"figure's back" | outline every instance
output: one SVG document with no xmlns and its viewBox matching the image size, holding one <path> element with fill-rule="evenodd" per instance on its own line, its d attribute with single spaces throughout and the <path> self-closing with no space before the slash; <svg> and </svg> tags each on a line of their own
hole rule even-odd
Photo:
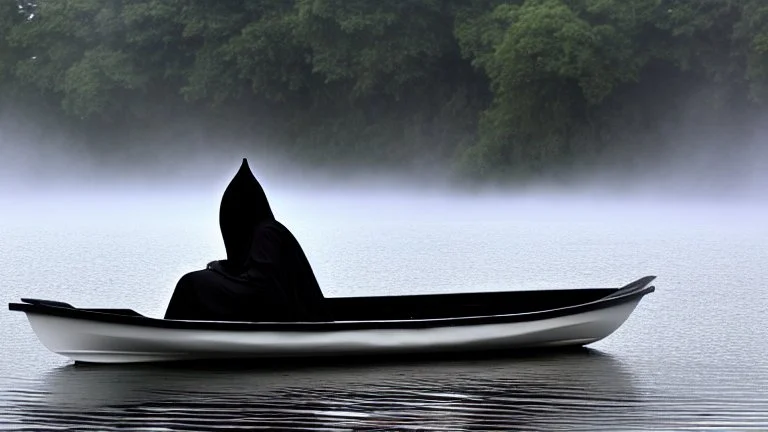
<svg viewBox="0 0 768 432">
<path fill-rule="evenodd" d="M 280 293 L 287 299 L 285 314 L 299 321 L 327 320 L 323 305 L 323 295 L 310 264 L 298 241 L 287 227 L 275 220 L 261 222 L 255 229 L 249 257 L 245 264 L 247 283 L 257 289 L 263 289 Z"/>
</svg>

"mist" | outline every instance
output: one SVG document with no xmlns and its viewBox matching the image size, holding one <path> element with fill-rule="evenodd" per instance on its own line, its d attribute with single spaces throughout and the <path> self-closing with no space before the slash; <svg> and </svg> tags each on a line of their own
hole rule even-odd
<svg viewBox="0 0 768 432">
<path fill-rule="evenodd" d="M 209 130 L 204 123 L 180 118 L 159 130 L 136 131 L 135 138 L 114 137 L 120 146 L 102 143 L 106 150 L 94 152 L 69 128 L 40 127 L 34 115 L 6 108 L 0 111 L 0 202 L 4 220 L 24 221 L 62 219 L 93 221 L 97 215 L 103 222 L 115 217 L 181 223 L 185 220 L 215 224 L 220 196 L 244 156 L 263 185 L 279 217 L 318 218 L 332 219 L 337 217 L 388 220 L 461 220 L 513 222 L 519 218 L 577 220 L 629 218 L 638 221 L 705 218 L 720 222 L 746 219 L 758 224 L 766 210 L 768 173 L 768 116 L 758 116 L 737 134 L 747 142 L 733 142 L 732 125 L 703 124 L 694 116 L 666 133 L 676 145 L 663 149 L 637 149 L 637 153 L 607 154 L 592 164 L 563 175 L 500 183 L 470 183 L 452 178 L 449 167 L 437 165 L 395 168 L 366 163 L 336 166 L 301 163 L 268 139 Z"/>
<path fill-rule="evenodd" d="M 37 129 L 31 116 L 22 116 L 5 109 L 0 117 L 0 196 L 4 202 L 22 199 L 85 196 L 114 198 L 131 196 L 162 200 L 194 196 L 218 196 L 245 156 L 268 192 L 311 200 L 320 197 L 349 198 L 360 204 L 371 199 L 448 199 L 452 198 L 492 200 L 513 199 L 524 203 L 539 199 L 562 203 L 566 201 L 665 202 L 671 203 L 700 202 L 747 205 L 765 203 L 768 180 L 768 116 L 752 126 L 749 141 L 744 143 L 729 142 L 726 134 L 716 127 L 679 129 L 676 147 L 652 155 L 636 157 L 628 165 L 626 155 L 621 159 L 607 157 L 585 169 L 555 178 L 539 178 L 512 183 L 464 183 L 451 178 L 447 166 L 416 170 L 383 168 L 368 164 L 335 168 L 294 162 L 287 155 L 258 148 L 280 148 L 273 145 L 260 145 L 259 140 L 206 137 L 202 127 L 180 120 L 165 131 L 145 134 L 140 141 L 96 156 L 74 137 L 63 132 Z"/>
</svg>

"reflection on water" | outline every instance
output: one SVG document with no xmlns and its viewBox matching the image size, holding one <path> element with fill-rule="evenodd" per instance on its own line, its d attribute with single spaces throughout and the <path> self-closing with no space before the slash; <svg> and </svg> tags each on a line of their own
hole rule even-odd
<svg viewBox="0 0 768 432">
<path fill-rule="evenodd" d="M 574 352 L 519 356 L 449 359 L 440 361 L 382 362 L 371 365 L 325 364 L 312 366 L 297 364 L 278 367 L 263 365 L 233 368 L 226 365 L 150 366 L 63 366 L 45 375 L 38 386 L 23 390 L 10 390 L 1 398 L 7 401 L 8 415 L 16 426 L 59 428 L 78 425 L 103 430 L 134 428 L 151 426 L 153 430 L 233 430 L 266 427 L 272 428 L 465 430 L 512 429 L 520 427 L 548 430 L 563 426 L 588 430 L 641 427 L 647 419 L 638 405 L 639 399 L 630 374 L 615 357 L 593 350 L 579 350 Z"/>
</svg>

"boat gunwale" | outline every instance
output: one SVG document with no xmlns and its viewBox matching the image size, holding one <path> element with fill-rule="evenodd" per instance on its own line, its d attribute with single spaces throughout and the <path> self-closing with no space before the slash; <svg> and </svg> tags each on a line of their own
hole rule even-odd
<svg viewBox="0 0 768 432">
<path fill-rule="evenodd" d="M 9 303 L 9 310 L 35 314 L 61 317 L 85 321 L 118 324 L 153 328 L 210 331 L 317 331 L 374 330 L 389 329 L 396 330 L 421 329 L 441 327 L 468 326 L 522 322 L 555 318 L 603 309 L 637 300 L 655 291 L 655 287 L 650 284 L 656 276 L 646 276 L 619 288 L 604 297 L 588 302 L 557 308 L 518 313 L 404 320 L 400 319 L 386 320 L 327 321 L 313 322 L 253 322 L 231 321 L 170 320 L 145 316 L 131 310 L 123 309 L 127 314 L 109 313 L 110 308 L 99 311 L 76 308 L 63 303 L 53 302 L 46 304 L 46 300 L 21 299 L 27 303 Z M 541 290 L 542 294 L 558 290 Z"/>
</svg>

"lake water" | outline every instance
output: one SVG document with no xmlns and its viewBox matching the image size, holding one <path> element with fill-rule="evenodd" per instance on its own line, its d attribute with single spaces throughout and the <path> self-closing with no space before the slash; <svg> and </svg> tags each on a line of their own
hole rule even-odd
<svg viewBox="0 0 768 432">
<path fill-rule="evenodd" d="M 649 274 L 657 275 L 656 292 L 644 298 L 629 320 L 613 335 L 582 352 L 528 356 L 448 358 L 442 360 L 359 364 L 224 366 L 173 368 L 157 366 L 80 367 L 46 350 L 34 336 L 23 314 L 0 311 L 0 426 L 5 429 L 50 430 L 85 427 L 95 430 L 244 430 L 258 428 L 338 430 L 689 430 L 768 430 L 768 211 L 761 206 L 599 201 L 550 198 L 525 199 L 368 196 L 274 195 L 275 212 L 301 240 L 327 296 L 617 286 Z M 147 315 L 161 316 L 178 277 L 224 255 L 217 232 L 217 197 L 201 193 L 167 199 L 160 193 L 105 199 L 95 194 L 30 200 L 0 198 L 0 290 L 4 304 L 25 297 L 59 299 L 79 306 L 132 308 Z"/>
</svg>

